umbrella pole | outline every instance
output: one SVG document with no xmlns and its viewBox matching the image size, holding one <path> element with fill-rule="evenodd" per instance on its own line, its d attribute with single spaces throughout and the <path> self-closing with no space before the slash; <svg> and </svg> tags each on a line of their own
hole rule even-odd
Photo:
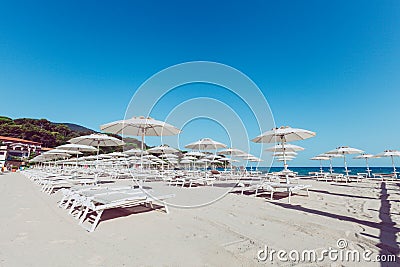
<svg viewBox="0 0 400 267">
<path fill-rule="evenodd" d="M 284 138 L 283 136 L 281 137 L 282 143 L 283 152 L 284 166 L 284 171 L 285 171 L 289 170 L 287 168 L 286 160 L 285 145 Z M 288 184 L 290 183 L 289 178 L 289 176 L 287 172 L 286 173 L 286 183 Z"/>
<path fill-rule="evenodd" d="M 396 168 L 394 162 L 394 158 L 392 155 L 391 157 L 393 169 L 394 177 L 397 178 Z"/>
<path fill-rule="evenodd" d="M 97 141 L 97 154 L 96 163 L 96 167 L 95 167 L 97 171 L 98 167 L 99 153 L 99 147 L 100 141 Z M 96 170 L 95 175 L 95 184 L 97 184 L 98 173 Z"/>
<path fill-rule="evenodd" d="M 141 144 L 141 170 L 143 167 L 143 158 L 144 142 L 145 130 L 146 129 L 142 128 Z"/>
<path fill-rule="evenodd" d="M 329 158 L 330 164 L 330 172 L 332 175 L 333 171 L 332 162 L 332 158 Z"/>
<path fill-rule="evenodd" d="M 345 154 L 343 154 L 344 158 L 344 162 L 345 172 L 348 177 L 348 170 L 346 161 Z"/>
<path fill-rule="evenodd" d="M 368 177 L 371 177 L 371 171 L 369 167 L 368 160 L 368 158 L 365 158 L 366 160 L 367 171 Z"/>
<path fill-rule="evenodd" d="M 322 160 L 320 160 L 320 173 L 322 174 L 323 173 Z"/>
</svg>

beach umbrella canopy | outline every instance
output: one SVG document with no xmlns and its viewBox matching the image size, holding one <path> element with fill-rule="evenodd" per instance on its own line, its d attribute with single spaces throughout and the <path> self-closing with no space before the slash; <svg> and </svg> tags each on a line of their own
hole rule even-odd
<svg viewBox="0 0 400 267">
<path fill-rule="evenodd" d="M 72 151 L 89 152 L 97 152 L 97 148 L 94 147 L 89 145 L 79 144 L 75 144 L 69 143 L 71 144 L 66 144 L 58 146 L 57 149 L 60 149 Z"/>
<path fill-rule="evenodd" d="M 181 130 L 165 122 L 159 121 L 149 117 L 138 116 L 140 117 L 133 117 L 130 119 L 111 122 L 100 126 L 100 129 L 105 132 L 117 134 L 121 134 L 131 136 L 142 136 L 141 150 L 144 151 L 144 140 L 145 136 L 170 136 L 180 134 Z"/>
<path fill-rule="evenodd" d="M 147 155 L 142 157 L 145 159 L 153 159 L 151 160 L 156 159 L 157 159 L 159 158 L 153 155 Z"/>
<path fill-rule="evenodd" d="M 211 162 L 211 160 L 204 158 L 205 159 L 200 159 L 194 162 L 200 164 L 205 164 L 209 162 Z"/>
<path fill-rule="evenodd" d="M 158 146 L 151 148 L 147 150 L 150 153 L 163 153 L 167 154 L 176 153 L 180 151 L 167 145 L 161 145 L 163 146 Z"/>
<path fill-rule="evenodd" d="M 41 158 L 48 160 L 64 158 L 72 157 L 70 156 L 72 155 L 64 152 L 54 152 L 52 153 L 46 152 L 42 154 L 41 153 Z"/>
<path fill-rule="evenodd" d="M 103 134 L 91 134 L 89 135 L 81 136 L 74 138 L 71 139 L 67 142 L 74 144 L 79 144 L 84 145 L 93 146 L 97 147 L 97 162 L 98 164 L 99 151 L 99 147 L 117 146 L 121 146 L 124 145 L 124 142 L 114 137 Z M 97 168 L 97 163 L 96 166 Z"/>
<path fill-rule="evenodd" d="M 144 155 L 149 153 L 147 151 L 143 151 L 140 149 L 131 149 L 129 150 L 124 151 L 125 154 L 132 155 L 139 155 L 143 154 Z"/>
<path fill-rule="evenodd" d="M 74 150 L 70 150 L 58 149 L 53 149 L 44 153 L 47 154 L 62 153 L 66 154 L 75 155 L 81 155 L 82 153 L 78 151 Z"/>
<path fill-rule="evenodd" d="M 81 136 L 74 138 L 71 139 L 67 142 L 74 144 L 79 144 L 98 147 L 96 148 L 98 149 L 99 147 L 114 146 L 120 146 L 124 145 L 124 142 L 114 137 L 103 134 L 91 134 L 89 135 Z"/>
<path fill-rule="evenodd" d="M 277 160 L 279 161 L 283 161 L 287 160 L 290 161 L 294 159 L 294 157 L 288 157 L 282 158 L 284 157 L 278 157 Z"/>
<path fill-rule="evenodd" d="M 255 157 L 250 157 L 246 159 L 252 162 L 262 162 L 263 160 L 259 158 Z"/>
<path fill-rule="evenodd" d="M 91 152 L 97 152 L 98 150 L 98 149 L 92 146 L 81 144 L 76 144 L 68 143 L 70 144 L 66 144 L 56 147 L 59 149 L 61 149 L 69 151 L 74 151 Z M 76 154 L 76 168 L 78 164 L 78 154 Z"/>
<path fill-rule="evenodd" d="M 213 140 L 214 139 L 208 138 L 204 138 L 189 144 L 185 146 L 185 148 L 201 150 L 214 150 L 228 147 L 224 144 Z"/>
<path fill-rule="evenodd" d="M 282 146 L 282 150 L 285 154 L 286 150 L 285 147 L 287 142 L 302 140 L 314 137 L 317 133 L 304 129 L 294 128 L 287 126 L 283 126 L 278 128 L 275 128 L 262 134 L 251 140 L 252 141 L 258 143 L 275 143 L 280 142 Z M 287 170 L 287 165 L 285 160 L 284 161 L 284 170 Z M 283 155 L 284 160 L 286 155 Z M 287 182 L 289 182 L 288 177 L 287 178 Z"/>
<path fill-rule="evenodd" d="M 127 157 L 128 155 L 128 154 L 120 152 L 113 152 L 108 154 L 106 154 L 114 158 L 121 157 Z"/>
<path fill-rule="evenodd" d="M 180 134 L 181 130 L 165 122 L 161 121 L 148 117 L 138 116 L 140 117 L 133 117 L 130 119 L 116 121 L 105 124 L 100 126 L 100 129 L 105 132 L 119 134 L 134 136 L 170 136 Z"/>
<path fill-rule="evenodd" d="M 178 158 L 178 156 L 174 154 L 163 154 L 159 157 L 166 158 Z"/>
<path fill-rule="evenodd" d="M 353 158 L 356 159 L 365 159 L 366 161 L 366 165 L 367 169 L 368 177 L 371 177 L 371 169 L 370 171 L 368 160 L 371 158 L 375 157 L 374 155 L 365 153 L 363 153 L 360 155 Z"/>
<path fill-rule="evenodd" d="M 286 153 L 280 152 L 276 152 L 271 155 L 276 156 L 283 156 L 284 154 L 288 156 L 296 156 L 299 154 L 295 152 L 284 152 Z"/>
<path fill-rule="evenodd" d="M 212 154 L 205 157 L 212 160 L 215 159 L 219 159 L 222 157 L 217 155 Z"/>
<path fill-rule="evenodd" d="M 289 127 L 290 126 L 283 126 L 281 127 L 272 129 L 272 130 L 265 132 L 262 134 L 251 140 L 252 141 L 256 143 L 275 143 L 279 142 L 283 144 L 287 142 L 302 140 L 310 138 L 315 136 L 317 134 L 313 132 L 308 130 L 307 130 Z"/>
<path fill-rule="evenodd" d="M 201 152 L 196 151 L 193 151 L 186 153 L 185 156 L 201 157 L 203 157 L 207 155 Z"/>
<path fill-rule="evenodd" d="M 265 151 L 272 152 L 285 152 L 285 154 L 290 153 L 288 152 L 303 151 L 304 149 L 304 148 L 300 146 L 291 144 L 284 144 L 286 145 L 281 144 L 277 144 L 274 146 L 270 147 L 266 149 L 265 150 Z"/>
<path fill-rule="evenodd" d="M 245 154 L 245 152 L 239 149 L 233 148 L 226 148 L 228 149 L 224 149 L 218 152 L 217 153 L 217 154 L 222 155 L 229 155 L 233 156 L 243 154 Z"/>
<path fill-rule="evenodd" d="M 385 151 L 378 154 L 373 157 L 377 157 L 375 158 L 384 157 L 390 157 L 392 162 L 393 170 L 393 171 L 395 178 L 397 178 L 397 174 L 395 165 L 394 161 L 394 157 L 400 157 L 400 151 L 394 150 L 385 150 Z"/>
<path fill-rule="evenodd" d="M 253 157 L 255 156 L 247 153 L 244 153 L 242 154 L 235 155 L 238 157 L 243 158 Z"/>
<path fill-rule="evenodd" d="M 342 146 L 330 151 L 329 151 L 324 154 L 327 154 L 342 155 L 344 159 L 344 164 L 346 175 L 349 173 L 346 160 L 346 155 L 349 154 L 359 154 L 363 152 L 363 151 L 359 149 L 346 146 Z"/>
<path fill-rule="evenodd" d="M 184 160 L 197 160 L 197 158 L 192 156 L 185 156 L 181 159 Z"/>
</svg>

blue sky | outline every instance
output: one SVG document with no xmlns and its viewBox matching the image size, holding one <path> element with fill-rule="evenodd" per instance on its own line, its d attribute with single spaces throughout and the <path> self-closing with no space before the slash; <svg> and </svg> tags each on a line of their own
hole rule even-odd
<svg viewBox="0 0 400 267">
<path fill-rule="evenodd" d="M 215 1 L 28 1 L 0 1 L 0 83 L 1 97 L 0 114 L 14 118 L 24 117 L 43 118 L 58 122 L 72 122 L 96 129 L 102 124 L 122 118 L 135 90 L 152 75 L 169 66 L 184 62 L 198 60 L 214 61 L 229 65 L 248 75 L 262 91 L 272 110 L 276 124 L 308 129 L 317 132 L 317 137 L 296 143 L 306 148 L 292 164 L 297 166 L 318 165 L 307 158 L 342 145 L 350 145 L 375 154 L 387 148 L 400 149 L 399 133 L 400 59 L 400 1 L 310 1 L 255 1 L 251 2 Z M 390 160 L 380 159 L 371 163 L 385 166 Z M 217 130 L 215 136 L 207 135 L 217 140 L 223 136 Z M 350 164 L 363 165 L 359 160 Z M 191 137 L 188 130 L 187 141 Z M 155 145 L 157 140 L 150 139 Z"/>
</svg>

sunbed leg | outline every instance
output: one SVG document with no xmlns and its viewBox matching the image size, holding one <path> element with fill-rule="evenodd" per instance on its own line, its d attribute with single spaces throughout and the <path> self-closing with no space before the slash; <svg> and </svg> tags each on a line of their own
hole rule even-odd
<svg viewBox="0 0 400 267">
<path fill-rule="evenodd" d="M 97 226 L 100 220 L 102 214 L 104 210 L 100 210 L 97 215 L 95 220 L 92 225 L 92 226 L 89 231 L 89 232 L 93 232 Z"/>
<path fill-rule="evenodd" d="M 274 192 L 272 190 L 271 192 L 271 196 L 270 200 L 272 201 L 273 200 L 273 196 Z"/>
<path fill-rule="evenodd" d="M 89 211 L 89 207 L 86 207 L 86 208 L 79 222 L 79 224 L 82 224 L 84 221 Z"/>
<path fill-rule="evenodd" d="M 289 193 L 288 202 L 290 205 L 291 201 L 291 196 L 292 192 L 290 190 Z"/>
<path fill-rule="evenodd" d="M 63 208 L 66 209 L 68 208 L 71 203 L 72 199 L 72 197 L 70 197 L 65 204 Z"/>
<path fill-rule="evenodd" d="M 164 208 L 166 213 L 169 214 L 169 210 L 167 205 L 165 204 L 164 203 Z"/>
<path fill-rule="evenodd" d="M 309 198 L 309 192 L 308 188 L 306 188 L 307 195 Z"/>
<path fill-rule="evenodd" d="M 72 204 L 70 209 L 69 214 L 72 214 L 76 206 L 77 202 L 78 201 L 74 201 Z"/>
</svg>

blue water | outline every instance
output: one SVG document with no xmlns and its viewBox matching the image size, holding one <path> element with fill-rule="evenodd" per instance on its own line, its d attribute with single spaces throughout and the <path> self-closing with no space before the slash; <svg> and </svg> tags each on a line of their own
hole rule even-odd
<svg viewBox="0 0 400 267">
<path fill-rule="evenodd" d="M 298 173 L 300 175 L 308 175 L 309 172 L 318 172 L 320 171 L 320 167 L 289 167 L 289 169 L 293 171 Z M 371 173 L 384 173 L 389 174 L 393 172 L 393 168 L 391 167 L 370 167 Z M 256 170 L 263 172 L 264 173 L 281 171 L 283 167 L 270 167 L 272 168 L 264 167 L 260 167 Z M 350 175 L 354 174 L 355 175 L 358 173 L 366 173 L 366 167 L 348 167 L 348 170 L 350 170 Z M 344 167 L 333 167 L 333 171 L 336 173 L 345 173 L 345 171 Z M 325 172 L 329 172 L 329 167 L 323 167 L 323 171 Z M 247 170 L 251 171 L 251 168 L 247 166 Z M 252 170 L 255 170 L 254 166 Z M 224 169 L 220 169 L 218 170 L 222 170 Z"/>
</svg>

